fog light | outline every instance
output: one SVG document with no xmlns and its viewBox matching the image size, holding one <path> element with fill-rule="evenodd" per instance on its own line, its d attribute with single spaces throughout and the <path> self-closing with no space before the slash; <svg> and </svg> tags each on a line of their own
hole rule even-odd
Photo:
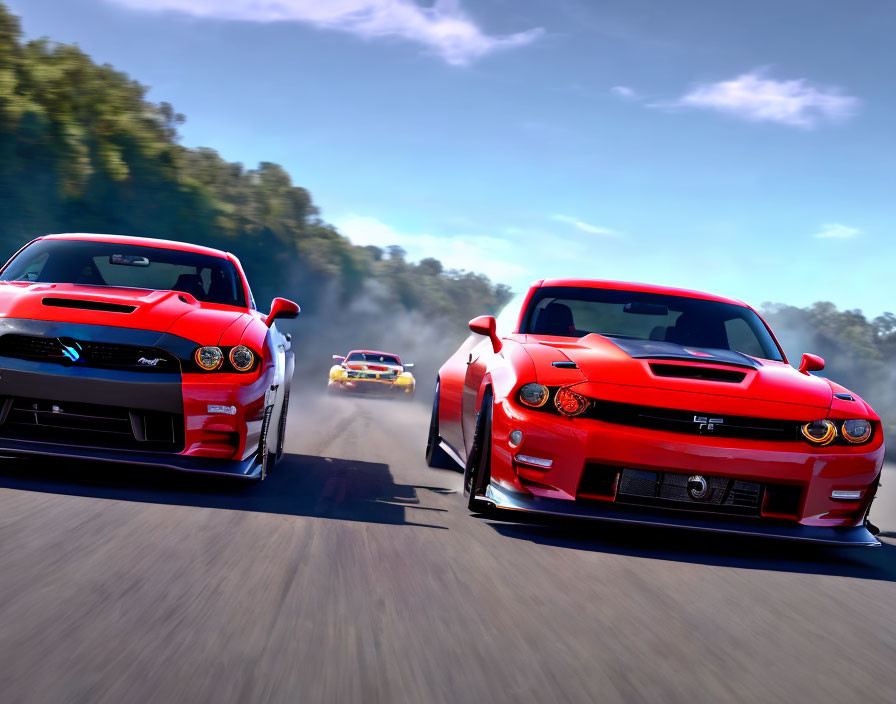
<svg viewBox="0 0 896 704">
<path fill-rule="evenodd" d="M 221 405 L 216 405 L 212 404 L 207 406 L 207 412 L 210 414 L 214 414 L 235 415 L 237 410 L 235 406 Z"/>
<path fill-rule="evenodd" d="M 831 498 L 837 500 L 858 500 L 862 497 L 863 491 L 861 490 L 833 490 L 831 494 Z"/>
<path fill-rule="evenodd" d="M 518 430 L 515 430 L 510 433 L 509 438 L 510 444 L 515 447 L 520 445 L 523 437 L 522 431 Z"/>
<path fill-rule="evenodd" d="M 551 468 L 554 460 L 520 454 L 516 454 L 515 458 L 517 462 L 543 468 Z"/>
</svg>

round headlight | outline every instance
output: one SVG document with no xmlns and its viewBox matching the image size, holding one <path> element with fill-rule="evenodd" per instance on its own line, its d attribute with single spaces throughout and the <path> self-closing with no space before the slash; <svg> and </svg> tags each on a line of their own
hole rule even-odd
<svg viewBox="0 0 896 704">
<path fill-rule="evenodd" d="M 822 420 L 806 423 L 801 426 L 801 433 L 808 441 L 816 445 L 822 446 L 827 445 L 834 441 L 837 436 L 837 430 L 835 424 L 829 420 Z"/>
<path fill-rule="evenodd" d="M 544 406 L 548 399 L 549 393 L 547 387 L 536 383 L 530 383 L 521 387 L 519 394 L 520 401 L 524 404 L 531 407 L 538 408 Z"/>
<path fill-rule="evenodd" d="M 196 362 L 199 367 L 207 371 L 212 371 L 218 369 L 223 362 L 223 354 L 220 348 L 216 346 L 205 346 L 196 350 L 194 357 Z"/>
<path fill-rule="evenodd" d="M 240 345 L 233 348 L 229 355 L 230 362 L 236 370 L 241 372 L 249 370 L 254 365 L 255 357 L 254 352 L 244 345 Z"/>
<path fill-rule="evenodd" d="M 867 442 L 870 438 L 872 433 L 872 425 L 868 420 L 862 419 L 853 419 L 844 421 L 841 427 L 843 437 L 848 442 L 854 444 L 859 444 Z"/>
<path fill-rule="evenodd" d="M 573 391 L 567 387 L 559 389 L 555 396 L 554 401 L 557 410 L 565 415 L 572 416 L 576 416 L 581 414 L 587 409 L 589 402 L 587 398 Z"/>
</svg>

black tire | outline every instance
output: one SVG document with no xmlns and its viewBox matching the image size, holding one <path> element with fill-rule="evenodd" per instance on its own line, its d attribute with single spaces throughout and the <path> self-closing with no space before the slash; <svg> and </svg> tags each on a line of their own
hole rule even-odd
<svg viewBox="0 0 896 704">
<path fill-rule="evenodd" d="M 284 442 L 287 421 L 290 392 L 288 387 L 284 396 L 280 418 L 278 426 L 278 438 L 277 449 L 275 458 L 275 462 L 280 460 L 283 454 Z"/>
<path fill-rule="evenodd" d="M 457 468 L 457 465 L 445 451 L 440 444 L 441 439 L 439 435 L 439 400 L 440 382 L 437 381 L 434 397 L 426 449 L 425 454 L 426 462 L 429 467 L 445 469 L 452 468 Z"/>
<path fill-rule="evenodd" d="M 258 453 L 262 460 L 259 475 L 256 481 L 263 481 L 276 459 L 275 453 L 267 451 L 267 439 L 271 424 L 270 422 L 273 411 L 273 405 L 269 405 L 265 410 L 261 435 L 259 442 Z"/>
<path fill-rule="evenodd" d="M 477 419 L 472 446 L 467 461 L 464 473 L 464 495 L 468 498 L 468 509 L 475 513 L 488 513 L 493 509 L 492 503 L 483 498 L 486 489 L 490 481 L 490 467 L 492 444 L 492 419 L 493 409 L 492 396 L 490 392 L 486 392 Z"/>
</svg>

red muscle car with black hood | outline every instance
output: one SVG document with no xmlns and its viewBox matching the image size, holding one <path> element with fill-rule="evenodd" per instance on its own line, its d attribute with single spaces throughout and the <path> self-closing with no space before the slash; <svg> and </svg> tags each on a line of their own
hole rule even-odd
<svg viewBox="0 0 896 704">
<path fill-rule="evenodd" d="M 257 310 L 240 263 L 232 254 L 180 242 L 112 235 L 64 234 L 41 237 L 24 246 L 0 271 L 0 455 L 40 455 L 143 464 L 191 471 L 260 479 L 282 451 L 294 358 L 288 336 L 277 330 L 276 320 L 298 316 L 297 304 L 277 298 L 266 315 Z"/>
<path fill-rule="evenodd" d="M 857 394 L 815 373 L 825 366 L 821 358 L 806 353 L 797 369 L 791 367 L 771 330 L 754 310 L 741 302 L 690 291 L 636 284 L 585 280 L 545 280 L 532 285 L 511 333 L 498 335 L 495 318 L 484 316 L 469 323 L 474 335 L 440 368 L 427 447 L 427 460 L 432 467 L 454 460 L 465 469 L 465 490 L 471 510 L 488 508 L 788 538 L 835 545 L 878 545 L 865 521 L 882 472 L 884 445 L 880 418 Z"/>
</svg>

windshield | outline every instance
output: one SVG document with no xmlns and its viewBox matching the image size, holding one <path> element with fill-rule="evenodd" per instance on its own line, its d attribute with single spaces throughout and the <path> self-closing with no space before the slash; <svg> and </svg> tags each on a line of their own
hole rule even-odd
<svg viewBox="0 0 896 704">
<path fill-rule="evenodd" d="M 753 357 L 783 361 L 782 355 L 762 320 L 749 308 L 733 304 L 671 295 L 590 288 L 562 287 L 544 287 L 535 292 L 524 317 L 520 332 L 525 333 L 569 337 L 581 337 L 592 332 L 611 337 L 669 342 L 685 346 L 737 351 Z"/>
<path fill-rule="evenodd" d="M 377 363 L 393 365 L 399 365 L 401 364 L 399 360 L 396 356 L 383 354 L 355 352 L 351 352 L 345 361 L 350 362 Z"/>
<path fill-rule="evenodd" d="M 221 257 L 157 247 L 125 245 L 96 241 L 60 240 L 38 240 L 21 251 L 6 267 L 0 275 L 0 280 L 136 288 L 154 290 L 173 290 L 190 294 L 201 301 L 241 307 L 246 307 L 245 293 L 240 275 L 231 261 Z"/>
</svg>

